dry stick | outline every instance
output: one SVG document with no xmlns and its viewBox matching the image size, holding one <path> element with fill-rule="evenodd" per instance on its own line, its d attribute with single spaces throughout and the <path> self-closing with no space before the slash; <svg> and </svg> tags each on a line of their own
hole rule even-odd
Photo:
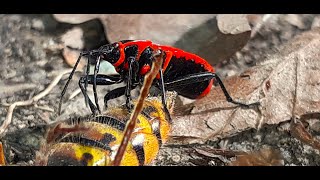
<svg viewBox="0 0 320 180">
<path fill-rule="evenodd" d="M 25 101 L 19 101 L 15 102 L 9 106 L 6 118 L 0 127 L 0 137 L 2 137 L 4 133 L 8 126 L 11 122 L 14 108 L 17 106 L 26 106 L 31 105 L 38 101 L 40 99 L 48 94 L 58 83 L 63 76 L 64 75 L 69 73 L 73 70 L 72 69 L 68 69 L 63 71 L 57 76 L 55 78 L 49 85 L 46 89 L 37 95 L 30 99 Z"/>
<path fill-rule="evenodd" d="M 4 152 L 3 147 L 1 141 L 0 144 L 0 166 L 3 165 L 7 164 L 5 162 Z"/>
<path fill-rule="evenodd" d="M 73 92 L 68 99 L 69 100 L 70 100 L 76 96 L 81 93 L 81 89 L 79 88 Z M 87 89 L 87 91 L 88 91 L 88 90 Z"/>
<path fill-rule="evenodd" d="M 54 112 L 54 109 L 53 109 L 49 107 L 43 106 L 38 106 L 37 104 L 33 105 L 36 107 L 34 108 L 40 109 L 45 111 Z"/>
<path fill-rule="evenodd" d="M 114 161 L 113 164 L 115 166 L 119 166 L 123 157 L 124 153 L 131 138 L 132 133 L 135 127 L 138 115 L 141 113 L 144 103 L 145 98 L 146 98 L 149 93 L 149 90 L 151 86 L 154 79 L 159 72 L 163 61 L 163 52 L 159 53 L 161 54 L 153 55 L 155 56 L 155 60 L 152 67 L 151 71 L 145 76 L 144 83 L 140 92 L 140 96 L 139 97 L 136 105 L 128 123 L 125 130 L 122 141 L 120 145 Z"/>
</svg>

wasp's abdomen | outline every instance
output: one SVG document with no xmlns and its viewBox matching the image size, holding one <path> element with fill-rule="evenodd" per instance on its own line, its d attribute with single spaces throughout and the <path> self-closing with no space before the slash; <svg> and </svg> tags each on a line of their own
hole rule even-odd
<svg viewBox="0 0 320 180">
<path fill-rule="evenodd" d="M 64 123 L 65 127 L 74 126 L 78 126 L 79 131 L 73 131 L 62 135 L 51 148 L 48 157 L 48 165 L 66 165 L 99 166 L 112 165 L 113 161 L 123 137 L 126 122 L 129 120 L 130 114 L 126 109 L 117 107 L 119 108 L 111 108 L 103 115 L 84 118 L 80 120 Z M 138 122 L 122 160 L 120 165 L 135 166 L 149 164 L 156 158 L 161 144 L 166 142 L 170 129 L 170 125 L 162 107 L 161 101 L 157 100 L 146 100 L 142 113 L 138 117 Z"/>
</svg>

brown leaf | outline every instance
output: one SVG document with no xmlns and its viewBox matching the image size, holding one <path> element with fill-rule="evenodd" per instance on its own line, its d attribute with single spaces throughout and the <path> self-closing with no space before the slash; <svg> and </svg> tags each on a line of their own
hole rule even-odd
<svg viewBox="0 0 320 180">
<path fill-rule="evenodd" d="M 302 123 L 302 122 L 296 119 L 297 120 L 292 120 L 290 128 L 290 131 L 291 135 L 298 139 L 304 143 L 316 149 L 320 150 L 320 141 L 318 140 L 309 133 Z"/>
<path fill-rule="evenodd" d="M 248 154 L 243 152 L 230 150 L 222 149 L 215 149 L 211 147 L 210 148 L 206 147 L 201 147 L 203 148 L 196 148 L 195 151 L 200 154 L 208 157 L 216 157 L 218 155 L 228 157 L 228 158 L 242 155 L 244 155 Z"/>
<path fill-rule="evenodd" d="M 100 19 L 105 29 L 107 38 L 110 42 L 114 42 L 127 39 L 147 39 L 159 44 L 174 46 L 196 54 L 206 59 L 212 64 L 216 64 L 234 55 L 236 51 L 240 50 L 249 41 L 251 29 L 245 14 L 241 15 L 237 14 L 220 15 L 210 14 L 103 14 L 99 15 L 79 14 L 74 15 L 56 14 L 53 16 L 59 21 L 74 24 L 84 23 L 94 19 Z M 97 43 L 98 40 L 92 41 Z M 99 38 L 97 36 L 91 38 Z"/>
<path fill-rule="evenodd" d="M 70 15 L 66 14 L 54 14 L 54 16 L 58 21 L 67 23 L 76 24 L 83 23 L 90 20 L 98 18 L 101 20 L 105 27 L 108 37 L 111 42 L 114 42 L 126 39 L 149 39 L 158 43 L 171 45 L 184 33 L 188 31 L 188 30 L 201 24 L 207 20 L 214 17 L 216 15 L 204 14 L 200 15 L 184 14 L 74 14 Z"/>
<path fill-rule="evenodd" d="M 113 14 L 111 15 L 104 15 L 100 17 L 105 26 L 108 38 L 112 41 L 117 41 L 125 39 L 148 39 L 160 44 L 173 45 L 176 41 L 180 39 L 182 35 L 190 30 L 190 29 L 195 28 L 202 24 L 208 20 L 213 18 L 216 15 L 210 14 L 196 14 L 198 15 L 190 14 Z"/>
<path fill-rule="evenodd" d="M 280 151 L 269 148 L 265 148 L 255 152 L 239 155 L 236 156 L 236 160 L 232 161 L 229 165 L 230 166 L 280 166 L 284 165 L 283 157 L 281 156 Z"/>
<path fill-rule="evenodd" d="M 222 18 L 218 21 L 215 17 L 217 15 L 207 14 L 198 14 L 194 15 L 190 14 L 147 14 L 135 15 L 129 14 L 123 15 L 119 14 L 117 15 L 111 15 L 102 17 L 102 20 L 105 26 L 108 38 L 112 41 L 118 41 L 124 39 L 149 39 L 156 43 L 166 45 L 170 45 L 198 55 L 208 60 L 208 63 L 215 64 L 231 56 L 246 44 L 250 37 L 250 30 L 243 28 L 248 24 L 245 18 L 239 15 L 234 15 L 226 21 Z"/>
<path fill-rule="evenodd" d="M 74 66 L 80 54 L 80 51 L 69 49 L 71 48 L 65 47 L 63 50 L 62 54 L 66 63 L 71 67 L 75 67 Z M 86 61 L 83 60 L 82 59 L 78 65 L 77 69 L 83 69 L 86 64 Z"/>
<path fill-rule="evenodd" d="M 289 120 L 293 117 L 299 117 L 305 114 L 315 113 L 320 111 L 320 35 L 320 29 L 315 29 L 298 36 L 279 50 L 279 52 L 271 56 L 267 60 L 243 73 L 250 76 L 250 78 L 235 76 L 228 78 L 223 82 L 234 100 L 249 103 L 260 101 L 259 109 L 251 109 L 241 108 L 227 102 L 220 88 L 221 87 L 214 87 L 209 95 L 193 103 L 194 107 L 189 115 L 185 116 L 178 116 L 174 119 L 172 133 L 173 137 L 186 137 L 195 139 L 197 138 L 201 141 L 214 135 L 213 139 L 217 139 L 218 135 L 222 138 L 237 134 L 239 132 L 253 128 L 258 129 L 264 124 L 276 124 Z"/>
<path fill-rule="evenodd" d="M 303 18 L 297 14 L 289 14 L 285 16 L 285 20 L 291 24 L 299 28 L 300 29 L 307 29 L 307 28 L 304 22 L 303 23 Z"/>
<path fill-rule="evenodd" d="M 192 52 L 202 57 L 207 60 L 211 64 L 217 64 L 222 61 L 227 59 L 234 55 L 237 51 L 241 50 L 247 43 L 250 38 L 251 30 L 247 19 L 245 14 L 219 14 L 214 18 L 207 21 L 183 34 L 180 39 L 173 45 L 179 47 L 187 51 Z"/>
</svg>

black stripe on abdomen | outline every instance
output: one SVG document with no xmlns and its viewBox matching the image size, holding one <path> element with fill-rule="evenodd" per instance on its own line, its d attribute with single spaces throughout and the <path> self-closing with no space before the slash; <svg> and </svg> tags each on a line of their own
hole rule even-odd
<svg viewBox="0 0 320 180">
<path fill-rule="evenodd" d="M 109 145 L 100 141 L 101 140 L 96 140 L 85 138 L 87 137 L 83 137 L 80 135 L 70 135 L 61 139 L 60 142 L 71 143 L 75 143 L 84 146 L 96 147 L 102 149 L 109 151 L 111 151 L 111 149 Z"/>
</svg>

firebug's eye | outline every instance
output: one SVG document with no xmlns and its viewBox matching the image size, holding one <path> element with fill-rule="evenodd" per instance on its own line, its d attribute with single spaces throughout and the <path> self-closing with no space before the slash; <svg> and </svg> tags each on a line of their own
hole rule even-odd
<svg viewBox="0 0 320 180">
<path fill-rule="evenodd" d="M 100 58 L 106 60 L 107 58 L 107 54 L 105 53 L 101 53 L 100 56 Z"/>
</svg>

